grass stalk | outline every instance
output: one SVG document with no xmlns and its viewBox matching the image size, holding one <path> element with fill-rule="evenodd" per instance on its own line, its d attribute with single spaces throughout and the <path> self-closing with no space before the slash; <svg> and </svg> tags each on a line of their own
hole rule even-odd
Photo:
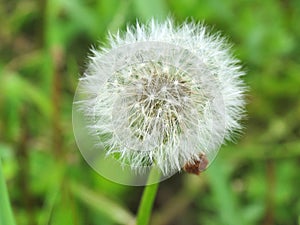
<svg viewBox="0 0 300 225">
<path fill-rule="evenodd" d="M 153 168 L 150 172 L 147 183 L 147 185 L 144 190 L 141 201 L 139 207 L 137 217 L 136 225 L 148 225 L 150 220 L 152 210 L 154 201 L 156 196 L 159 184 L 158 180 L 159 180 L 160 175 L 158 171 Z"/>
<path fill-rule="evenodd" d="M 15 221 L 13 215 L 9 199 L 8 193 L 4 176 L 2 171 L 2 167 L 1 158 L 0 159 L 0 198 L 1 202 L 0 207 L 0 225 L 15 225 Z"/>
</svg>

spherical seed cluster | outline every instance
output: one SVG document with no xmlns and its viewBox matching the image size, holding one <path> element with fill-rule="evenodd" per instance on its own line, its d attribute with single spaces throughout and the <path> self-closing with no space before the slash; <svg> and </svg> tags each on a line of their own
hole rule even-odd
<svg viewBox="0 0 300 225">
<path fill-rule="evenodd" d="M 124 164 L 129 164 L 133 170 L 142 171 L 144 167 L 157 166 L 165 176 L 179 171 L 187 164 L 201 160 L 201 156 L 205 156 L 210 161 L 216 156 L 219 147 L 225 139 L 230 139 L 233 133 L 241 129 L 239 122 L 243 113 L 244 102 L 243 98 L 244 86 L 239 77 L 243 75 L 237 60 L 232 58 L 223 39 L 218 36 L 209 35 L 202 24 L 186 23 L 179 27 L 174 26 L 172 21 L 168 20 L 161 24 L 153 20 L 144 26 L 137 23 L 136 27 L 128 27 L 126 33 L 122 35 L 118 34 L 109 38 L 109 47 L 93 51 L 88 69 L 81 80 L 81 91 L 87 96 L 79 104 L 90 124 L 89 129 L 91 134 L 99 136 L 99 142 L 103 144 L 107 155 L 114 157 Z"/>
</svg>

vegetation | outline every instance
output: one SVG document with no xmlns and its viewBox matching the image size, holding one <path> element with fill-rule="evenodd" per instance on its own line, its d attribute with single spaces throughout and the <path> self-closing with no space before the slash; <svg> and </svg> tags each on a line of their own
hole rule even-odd
<svg viewBox="0 0 300 225">
<path fill-rule="evenodd" d="M 188 19 L 204 21 L 215 30 L 221 30 L 234 45 L 233 50 L 242 61 L 247 74 L 244 78 L 250 88 L 247 99 L 248 118 L 244 122 L 245 127 L 244 134 L 236 143 L 223 146 L 217 158 L 207 171 L 198 176 L 182 173 L 160 183 L 149 224 L 158 225 L 203 224 L 207 225 L 300 224 L 300 177 L 299 173 L 300 153 L 300 25 L 300 1 L 294 0 L 239 1 L 231 0 L 224 1 L 170 0 L 86 0 L 40 0 L 6 1 L 2 0 L 0 6 L 0 159 L 0 224 L 39 225 L 53 224 L 74 225 L 97 225 L 134 224 L 144 187 L 123 186 L 106 180 L 87 165 L 77 148 L 72 129 L 72 103 L 78 80 L 85 68 L 90 47 L 106 40 L 107 31 L 115 32 L 138 19 L 144 21 L 154 16 L 162 20 L 170 14 L 178 23 Z M 148 220 L 147 215 L 140 215 L 139 220 Z M 7 188 L 12 209 L 8 206 Z"/>
</svg>

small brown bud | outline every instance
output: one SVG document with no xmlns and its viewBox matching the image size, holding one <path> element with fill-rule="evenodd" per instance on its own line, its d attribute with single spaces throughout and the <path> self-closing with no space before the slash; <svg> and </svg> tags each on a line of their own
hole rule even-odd
<svg viewBox="0 0 300 225">
<path fill-rule="evenodd" d="M 184 165 L 183 170 L 187 172 L 193 174 L 198 175 L 202 172 L 207 168 L 209 162 L 205 154 L 203 153 L 201 153 L 199 157 L 199 161 L 198 159 L 195 159 L 190 162 L 188 162 Z"/>
</svg>

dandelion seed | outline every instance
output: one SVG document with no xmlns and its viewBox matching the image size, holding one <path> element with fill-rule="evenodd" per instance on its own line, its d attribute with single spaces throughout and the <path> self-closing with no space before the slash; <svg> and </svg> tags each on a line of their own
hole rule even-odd
<svg viewBox="0 0 300 225">
<path fill-rule="evenodd" d="M 233 58 L 225 40 L 218 35 L 210 35 L 203 24 L 189 23 L 176 27 L 170 19 L 162 24 L 153 20 L 144 25 L 137 23 L 137 27 L 128 27 L 126 33 L 122 34 L 110 35 L 108 46 L 99 50 L 93 50 L 88 69 L 80 80 L 81 87 L 80 92 L 85 93 L 85 98 L 77 103 L 89 124 L 88 129 L 105 147 L 105 155 L 115 157 L 122 165 L 128 165 L 137 172 L 142 172 L 145 167 L 155 166 L 160 169 L 163 175 L 171 175 L 183 169 L 197 174 L 206 168 L 216 155 L 221 144 L 226 140 L 230 140 L 241 128 L 240 121 L 244 112 L 244 96 L 245 87 L 240 77 L 244 75 L 237 59 Z"/>
</svg>

